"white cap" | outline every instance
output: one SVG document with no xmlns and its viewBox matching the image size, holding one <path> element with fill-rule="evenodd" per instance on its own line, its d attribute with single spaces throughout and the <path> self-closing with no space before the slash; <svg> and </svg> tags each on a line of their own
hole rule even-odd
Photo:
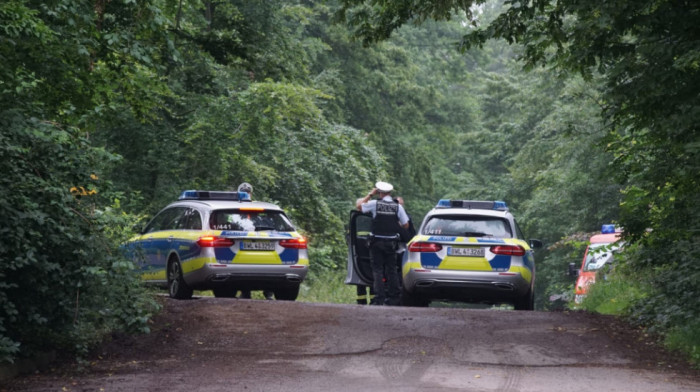
<svg viewBox="0 0 700 392">
<path fill-rule="evenodd" d="M 240 184 L 237 189 L 240 192 L 246 192 L 250 194 L 252 193 L 253 189 L 252 190 L 252 185 L 246 182 L 244 182 Z"/>
<path fill-rule="evenodd" d="M 375 186 L 380 192 L 384 193 L 388 193 L 392 191 L 394 189 L 392 184 L 386 182 L 380 181 L 376 183 Z"/>
</svg>

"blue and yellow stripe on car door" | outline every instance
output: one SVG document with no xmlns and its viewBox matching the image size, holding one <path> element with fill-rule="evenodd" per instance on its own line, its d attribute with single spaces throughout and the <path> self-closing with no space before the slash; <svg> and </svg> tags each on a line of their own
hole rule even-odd
<svg viewBox="0 0 700 392">
<path fill-rule="evenodd" d="M 172 252 L 176 252 L 181 263 L 183 274 L 202 267 L 206 262 L 213 262 L 212 257 L 209 257 L 201 255 L 201 249 L 196 242 L 201 236 L 207 234 L 200 231 L 176 230 L 162 231 L 142 235 L 139 244 L 142 248 L 145 256 L 146 263 L 141 267 L 143 280 L 167 280 L 166 272 L 168 257 Z"/>
</svg>

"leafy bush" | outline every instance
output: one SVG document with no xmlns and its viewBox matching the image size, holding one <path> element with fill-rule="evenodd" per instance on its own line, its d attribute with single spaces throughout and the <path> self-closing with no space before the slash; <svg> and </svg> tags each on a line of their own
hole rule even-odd
<svg viewBox="0 0 700 392">
<path fill-rule="evenodd" d="M 0 360 L 11 362 L 17 357 L 32 355 L 39 351 L 56 349 L 83 354 L 106 333 L 114 330 L 143 331 L 155 305 L 145 294 L 133 272 L 133 266 L 114 251 L 119 237 L 113 229 L 124 225 L 130 219 L 116 210 L 100 207 L 108 202 L 110 194 L 108 187 L 94 172 L 100 165 L 115 158 L 102 150 L 91 147 L 80 131 L 25 117 L 20 111 L 5 111 L 0 114 L 0 126 L 4 131 L 0 136 L 0 192 L 3 196 L 0 206 L 0 217 L 3 223 L 0 235 Z"/>
</svg>

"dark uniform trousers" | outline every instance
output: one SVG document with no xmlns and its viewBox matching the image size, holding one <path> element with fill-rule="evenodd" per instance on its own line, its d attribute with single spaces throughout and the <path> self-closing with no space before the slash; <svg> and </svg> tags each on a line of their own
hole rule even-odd
<svg viewBox="0 0 700 392">
<path fill-rule="evenodd" d="M 400 290 L 398 272 L 396 266 L 396 250 L 397 242 L 394 240 L 389 240 L 375 239 L 370 249 L 371 263 L 374 283 L 373 284 L 375 295 L 375 305 L 400 305 Z M 384 277 L 386 277 L 386 288 L 385 286 Z"/>
</svg>

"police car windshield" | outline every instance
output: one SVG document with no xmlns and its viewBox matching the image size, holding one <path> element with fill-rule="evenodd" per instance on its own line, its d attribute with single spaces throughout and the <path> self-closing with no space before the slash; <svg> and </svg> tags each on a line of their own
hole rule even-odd
<svg viewBox="0 0 700 392">
<path fill-rule="evenodd" d="M 273 230 L 276 231 L 294 231 L 294 227 L 285 215 L 279 211 L 250 211 L 235 209 L 228 209 L 226 210 L 216 210 L 212 212 L 209 221 L 210 229 L 215 230 L 257 231 Z"/>
<path fill-rule="evenodd" d="M 427 235 L 439 235 L 469 237 L 487 237 L 510 238 L 513 236 L 507 220 L 501 218 L 475 215 L 441 215 L 431 217 L 423 228 L 422 234 Z"/>
<path fill-rule="evenodd" d="M 619 248 L 619 245 L 607 243 L 590 244 L 584 265 L 584 271 L 595 271 L 604 266 L 604 265 L 613 261 L 613 254 L 615 250 Z"/>
</svg>

